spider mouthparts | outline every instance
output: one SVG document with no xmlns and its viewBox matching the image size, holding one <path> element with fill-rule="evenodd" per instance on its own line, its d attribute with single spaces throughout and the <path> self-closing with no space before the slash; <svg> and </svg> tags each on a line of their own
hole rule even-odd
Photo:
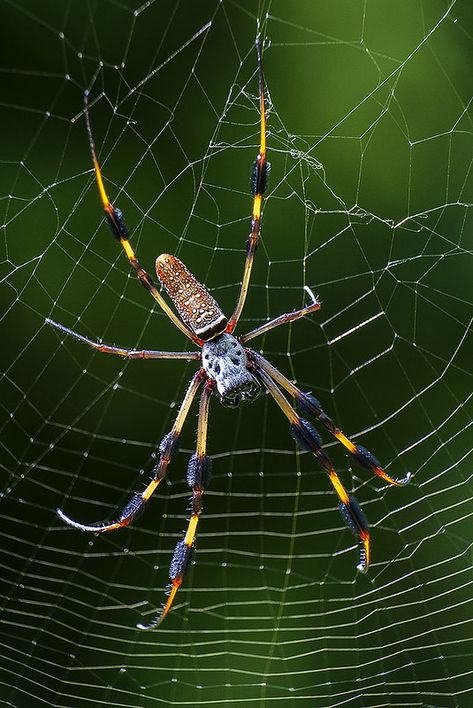
<svg viewBox="0 0 473 708">
<path fill-rule="evenodd" d="M 230 408 L 238 407 L 242 402 L 250 402 L 259 396 L 261 390 L 258 384 L 250 381 L 231 390 L 228 390 L 221 394 L 220 401 L 223 406 Z"/>
</svg>

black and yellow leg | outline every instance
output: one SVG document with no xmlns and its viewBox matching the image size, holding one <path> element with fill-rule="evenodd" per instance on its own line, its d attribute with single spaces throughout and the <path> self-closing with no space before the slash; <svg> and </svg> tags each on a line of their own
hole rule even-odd
<svg viewBox="0 0 473 708">
<path fill-rule="evenodd" d="M 312 295 L 313 302 L 301 309 L 288 313 L 283 314 L 244 334 L 240 338 L 241 342 L 244 343 L 273 329 L 281 325 L 297 320 L 310 314 L 320 309 L 321 305 L 315 296 Z"/>
<path fill-rule="evenodd" d="M 227 332 L 233 332 L 241 315 L 247 295 L 254 258 L 259 239 L 263 197 L 267 184 L 270 167 L 266 154 L 266 124 L 264 90 L 264 83 L 261 46 L 259 37 L 256 38 L 256 46 L 258 65 L 260 110 L 260 143 L 259 152 L 253 166 L 251 180 L 251 191 L 253 198 L 253 203 L 251 227 L 251 231 L 247 241 L 245 265 L 239 297 L 236 307 L 227 325 Z"/>
<path fill-rule="evenodd" d="M 196 453 L 191 457 L 188 466 L 187 481 L 192 490 L 191 507 L 191 513 L 184 539 L 178 542 L 172 557 L 169 574 L 171 583 L 167 600 L 159 613 L 149 625 L 137 624 L 138 628 L 147 630 L 156 628 L 168 613 L 172 606 L 177 592 L 183 581 L 193 557 L 197 527 L 202 509 L 202 497 L 209 483 L 211 474 L 211 461 L 207 454 L 207 439 L 209 403 L 212 390 L 214 384 L 209 379 L 206 383 L 201 395 L 199 410 Z"/>
<path fill-rule="evenodd" d="M 194 376 L 189 385 L 171 431 L 162 439 L 159 448 L 160 458 L 152 473 L 152 479 L 142 493 L 135 493 L 123 509 L 118 520 L 109 524 L 83 524 L 70 518 L 60 509 L 56 510 L 59 517 L 68 525 L 79 530 L 97 533 L 109 532 L 129 525 L 142 510 L 153 494 L 164 477 L 172 457 L 178 449 L 181 432 L 193 400 L 204 376 L 203 370 L 199 370 Z"/>
<path fill-rule="evenodd" d="M 150 293 L 170 319 L 181 331 L 195 343 L 199 342 L 198 338 L 186 327 L 169 306 L 161 295 L 151 277 L 142 267 L 129 241 L 129 233 L 121 210 L 113 206 L 108 197 L 105 188 L 99 163 L 96 154 L 88 110 L 88 90 L 84 94 L 84 109 L 89 142 L 94 168 L 97 186 L 104 210 L 106 219 L 112 234 L 122 247 L 139 280 Z"/>
<path fill-rule="evenodd" d="M 338 427 L 323 410 L 318 400 L 311 394 L 300 391 L 297 387 L 262 356 L 251 350 L 250 355 L 257 365 L 262 369 L 294 398 L 301 413 L 306 416 L 313 416 L 338 440 L 342 443 L 358 463 L 392 485 L 401 486 L 406 485 L 412 476 L 409 472 L 402 478 L 393 477 L 384 470 L 375 456 L 365 448 L 352 442 Z"/>
<path fill-rule="evenodd" d="M 200 352 L 195 351 L 187 352 L 173 352 L 150 350 L 143 350 L 129 349 L 107 345 L 102 343 L 96 342 L 46 317 L 45 322 L 51 325 L 65 333 L 103 353 L 113 354 L 133 359 L 168 359 L 199 360 L 201 356 Z"/>
<path fill-rule="evenodd" d="M 370 560 L 370 540 L 369 525 L 367 520 L 355 498 L 347 493 L 338 476 L 329 457 L 322 448 L 322 442 L 320 436 L 310 422 L 300 417 L 292 407 L 268 373 L 261 367 L 257 373 L 273 398 L 289 420 L 291 434 L 301 449 L 312 453 L 318 460 L 320 464 L 327 474 L 335 492 L 339 499 L 339 508 L 342 516 L 348 527 L 359 540 L 359 561 L 356 568 L 363 573 L 367 571 Z"/>
</svg>

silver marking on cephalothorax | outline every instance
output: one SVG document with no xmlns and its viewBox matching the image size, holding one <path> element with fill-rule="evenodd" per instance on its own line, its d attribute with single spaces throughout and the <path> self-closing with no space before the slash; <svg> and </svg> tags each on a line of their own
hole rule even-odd
<svg viewBox="0 0 473 708">
<path fill-rule="evenodd" d="M 247 354 L 237 338 L 227 332 L 212 340 L 205 343 L 202 348 L 202 359 L 203 367 L 209 377 L 215 381 L 221 402 L 228 406 L 238 406 L 241 402 L 254 399 L 260 393 L 260 385 L 247 368 Z"/>
</svg>

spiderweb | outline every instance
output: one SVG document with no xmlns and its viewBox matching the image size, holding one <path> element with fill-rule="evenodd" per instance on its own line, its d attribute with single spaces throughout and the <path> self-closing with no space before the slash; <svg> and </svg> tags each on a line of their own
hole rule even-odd
<svg viewBox="0 0 473 708">
<path fill-rule="evenodd" d="M 22 2 L 2 4 L 2 310 L 2 496 L 0 508 L 2 547 L 1 705 L 52 706 L 264 705 L 283 700 L 311 706 L 471 706 L 473 681 L 471 420 L 472 132 L 470 106 L 472 12 L 467 0 L 416 2 L 151 2 Z M 134 490 L 142 489 L 195 366 L 192 362 L 131 362 L 94 352 L 43 324 L 49 316 L 87 336 L 130 347 L 182 350 L 183 339 L 137 283 L 122 253 L 104 226 L 90 164 L 82 107 L 83 88 L 91 90 L 91 118 L 109 195 L 125 213 L 140 260 L 149 270 L 159 252 L 174 252 L 206 283 L 227 314 L 237 299 L 250 216 L 249 173 L 258 145 L 258 101 L 254 40 L 258 17 L 264 34 L 271 175 L 260 246 L 240 332 L 304 304 L 306 284 L 323 300 L 321 312 L 255 341 L 277 367 L 318 398 L 347 434 L 374 452 L 393 475 L 414 474 L 408 488 L 391 488 L 358 467 L 324 433 L 324 442 L 346 486 L 356 494 L 372 525 L 373 563 L 367 576 L 356 575 L 356 544 L 338 515 L 336 499 L 314 460 L 296 450 L 281 414 L 267 396 L 235 412 L 211 402 L 209 445 L 214 471 L 199 529 L 196 562 L 177 597 L 175 608 L 157 632 L 141 633 L 135 623 L 149 621 L 163 600 L 170 558 L 185 525 L 189 493 L 184 474 L 195 443 L 196 417 L 190 414 L 178 456 L 146 512 L 130 528 L 98 538 L 65 528 L 54 513 L 57 506 L 84 522 L 114 518 Z"/>
</svg>

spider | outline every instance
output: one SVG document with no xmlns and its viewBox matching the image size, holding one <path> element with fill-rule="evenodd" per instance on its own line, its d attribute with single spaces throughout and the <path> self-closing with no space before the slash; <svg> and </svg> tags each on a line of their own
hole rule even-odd
<svg viewBox="0 0 473 708">
<path fill-rule="evenodd" d="M 256 47 L 259 90 L 260 122 L 260 146 L 251 174 L 252 215 L 241 287 L 235 310 L 228 320 L 213 297 L 177 257 L 167 254 L 159 255 L 155 263 L 157 277 L 173 303 L 178 315 L 171 309 L 148 273 L 143 269 L 130 243 L 128 230 L 121 210 L 113 206 L 107 195 L 96 153 L 88 109 L 88 89 L 84 95 L 84 113 L 97 186 L 110 230 L 123 249 L 138 278 L 171 320 L 201 350 L 184 352 L 126 349 L 93 341 L 48 318 L 47 323 L 101 352 L 136 359 L 178 359 L 199 361 L 199 368 L 189 383 L 172 428 L 164 437 L 159 446 L 159 459 L 152 471 L 151 481 L 142 492 L 134 493 L 117 520 L 111 523 L 83 524 L 70 518 L 58 507 L 57 514 L 68 525 L 81 531 L 102 533 L 128 526 L 148 502 L 167 472 L 168 465 L 178 448 L 181 432 L 195 396 L 201 387 L 198 418 L 196 450 L 188 462 L 187 480 L 192 492 L 187 530 L 175 548 L 169 569 L 170 583 L 167 599 L 153 620 L 148 625 L 138 624 L 139 629 L 152 629 L 158 626 L 170 610 L 192 560 L 198 524 L 202 510 L 202 497 L 211 477 L 211 460 L 207 453 L 208 412 L 211 395 L 217 393 L 223 406 L 235 407 L 255 399 L 265 388 L 288 419 L 290 433 L 300 448 L 314 455 L 327 475 L 338 497 L 340 512 L 347 526 L 359 540 L 358 572 L 366 573 L 370 560 L 370 535 L 368 522 L 356 499 L 345 490 L 327 453 L 323 450 L 321 437 L 308 418 L 315 418 L 338 440 L 361 465 L 393 485 L 404 485 L 409 481 L 410 473 L 401 479 L 390 476 L 370 451 L 351 441 L 323 410 L 318 400 L 310 393 L 299 390 L 291 381 L 260 354 L 246 346 L 249 341 L 279 326 L 300 319 L 320 309 L 320 303 L 310 290 L 311 302 L 303 308 L 279 316 L 240 336 L 233 335 L 246 301 L 255 253 L 259 240 L 263 198 L 267 184 L 270 164 L 267 160 L 264 84 L 261 43 L 258 35 L 255 42 Z M 288 402 L 283 390 L 295 401 L 300 413 Z"/>
</svg>

